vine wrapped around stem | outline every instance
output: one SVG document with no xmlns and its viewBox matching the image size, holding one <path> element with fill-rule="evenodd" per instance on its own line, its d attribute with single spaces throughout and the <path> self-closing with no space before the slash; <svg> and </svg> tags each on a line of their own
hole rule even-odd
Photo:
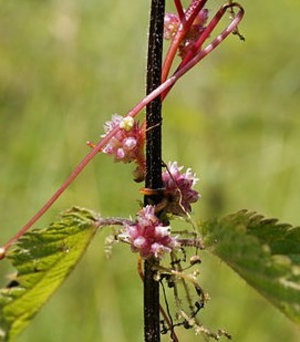
<svg viewBox="0 0 300 342">
<path fill-rule="evenodd" d="M 134 117 L 148 104 L 159 95 L 165 93 L 163 97 L 164 98 L 169 89 L 185 74 L 220 44 L 230 33 L 234 32 L 242 19 L 244 14 L 243 8 L 238 3 L 228 3 L 222 7 L 223 11 L 236 6 L 239 9 L 237 13 L 230 23 L 212 42 L 189 58 L 189 60 L 178 68 L 171 77 L 165 80 L 162 84 L 147 95 L 129 110 L 123 117 Z M 23 227 L 0 248 L 0 259 L 4 258 L 7 250 L 11 245 L 15 241 L 21 236 L 47 211 L 66 189 L 77 177 L 86 166 L 93 158 L 119 131 L 121 127 L 116 127 L 111 131 L 107 135 L 97 142 L 94 146 L 78 164 L 64 182 L 41 208 L 27 221 Z M 166 70 L 168 69 L 164 63 L 163 70 L 163 75 L 167 74 Z M 195 1 L 193 1 L 190 6 L 194 5 Z"/>
</svg>

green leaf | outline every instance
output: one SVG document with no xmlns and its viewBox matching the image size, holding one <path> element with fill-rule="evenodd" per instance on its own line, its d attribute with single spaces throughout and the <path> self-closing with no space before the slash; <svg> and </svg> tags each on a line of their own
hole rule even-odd
<svg viewBox="0 0 300 342">
<path fill-rule="evenodd" d="M 244 210 L 218 220 L 206 222 L 199 227 L 203 235 L 205 247 L 224 261 L 252 286 L 296 323 L 300 324 L 300 227 L 293 228 L 291 225 L 278 223 L 278 219 L 265 219 L 261 216 L 254 213 Z"/>
<path fill-rule="evenodd" d="M 97 229 L 97 220 L 94 214 L 87 210 L 75 207 L 63 213 L 59 220 L 53 223 L 47 228 L 39 230 L 34 230 L 23 235 L 17 242 L 14 248 L 9 252 L 7 256 L 11 261 L 17 272 L 16 278 L 5 288 L 0 290 L 0 341 L 11 341 L 30 321 L 41 307 L 58 287 L 66 278 L 75 266 L 85 251 Z"/>
</svg>

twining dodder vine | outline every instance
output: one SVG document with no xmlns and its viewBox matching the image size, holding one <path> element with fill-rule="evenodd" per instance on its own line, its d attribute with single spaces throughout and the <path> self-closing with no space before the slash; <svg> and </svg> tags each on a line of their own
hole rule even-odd
<svg viewBox="0 0 300 342">
<path fill-rule="evenodd" d="M 201 250 L 205 249 L 217 255 L 289 317 L 299 323 L 300 319 L 299 286 L 300 262 L 300 228 L 295 228 L 244 210 L 219 220 L 196 223 L 192 216 L 192 208 L 200 197 L 195 185 L 198 179 L 190 168 L 185 168 L 176 161 L 166 161 L 161 151 L 162 103 L 178 80 L 218 46 L 231 32 L 244 40 L 237 27 L 244 15 L 241 5 L 230 0 L 222 5 L 214 14 L 204 7 L 210 0 L 189 0 L 185 9 L 181 0 L 174 0 L 175 13 L 165 12 L 165 0 L 151 0 L 148 41 L 146 84 L 146 95 L 124 115 L 114 114 L 104 125 L 104 131 L 97 143 L 86 142 L 90 149 L 59 188 L 19 231 L 0 248 L 0 259 L 7 257 L 16 269 L 13 279 L 0 292 L 0 341 L 11 341 L 27 324 L 75 266 L 96 232 L 107 226 L 113 227 L 106 241 L 105 249 L 108 255 L 115 243 L 124 243 L 134 252 L 138 254 L 138 272 L 144 286 L 144 338 L 146 342 L 159 342 L 161 334 L 168 334 L 173 342 L 178 342 L 177 328 L 191 329 L 208 339 L 231 338 L 223 328 L 212 332 L 201 323 L 201 314 L 209 298 L 198 279 L 201 260 Z M 138 208 L 134 218 L 103 218 L 89 210 L 74 207 L 64 212 L 59 219 L 45 229 L 28 231 L 31 226 L 42 216 L 92 159 L 100 153 L 111 156 L 115 162 L 134 163 L 133 178 L 135 182 L 145 182 L 139 193 L 144 195 L 144 203 Z M 227 18 L 228 24 L 219 34 L 214 35 L 215 27 Z M 178 218 L 186 226 L 175 231 L 172 227 L 172 220 Z M 169 42 L 163 57 L 163 37 Z M 146 116 L 135 118 L 146 106 Z"/>
</svg>

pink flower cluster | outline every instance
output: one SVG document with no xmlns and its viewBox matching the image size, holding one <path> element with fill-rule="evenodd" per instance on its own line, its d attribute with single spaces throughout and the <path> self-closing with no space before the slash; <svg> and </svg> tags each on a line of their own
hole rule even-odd
<svg viewBox="0 0 300 342">
<path fill-rule="evenodd" d="M 178 245 L 175 237 L 170 236 L 170 226 L 164 226 L 155 215 L 155 210 L 154 206 L 148 205 L 141 210 L 137 213 L 137 217 L 135 225 L 129 225 L 125 226 L 125 233 L 120 236 L 128 242 L 130 242 L 132 251 L 140 253 L 141 257 L 146 258 L 153 256 L 156 258 L 161 258 L 164 253 L 169 253 Z"/>
<path fill-rule="evenodd" d="M 188 168 L 185 172 L 181 173 L 183 166 L 178 166 L 176 162 L 169 162 L 166 170 L 162 174 L 162 178 L 165 189 L 165 197 L 167 198 L 168 202 L 166 210 L 170 213 L 177 215 L 185 215 L 186 213 L 191 211 L 191 203 L 196 202 L 199 198 L 199 193 L 192 188 L 198 180 L 193 172 Z"/>
<path fill-rule="evenodd" d="M 124 117 L 117 114 L 112 114 L 112 120 L 105 123 L 104 128 L 105 132 L 104 136 L 109 132 L 115 128 L 120 126 L 120 130 L 110 140 L 103 149 L 102 151 L 107 154 L 113 155 L 116 161 L 122 161 L 125 163 L 138 160 L 142 158 L 143 159 L 144 136 L 138 122 L 134 121 L 132 117 Z"/>
<path fill-rule="evenodd" d="M 175 35 L 177 29 L 180 22 L 180 21 L 177 15 L 173 13 L 167 12 L 166 13 L 164 19 L 164 39 L 169 40 Z"/>
<path fill-rule="evenodd" d="M 203 31 L 208 18 L 208 9 L 202 9 L 197 15 L 193 23 L 184 38 L 181 42 L 179 46 L 179 56 L 184 58 L 189 49 L 190 49 L 199 37 Z M 172 38 L 175 34 L 180 23 L 180 20 L 178 16 L 172 13 L 167 12 L 165 15 L 164 24 L 164 38 L 168 40 Z"/>
</svg>

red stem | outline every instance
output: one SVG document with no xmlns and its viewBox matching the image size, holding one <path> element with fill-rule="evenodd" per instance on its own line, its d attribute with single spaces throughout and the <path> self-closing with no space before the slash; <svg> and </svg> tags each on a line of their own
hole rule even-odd
<svg viewBox="0 0 300 342">
<path fill-rule="evenodd" d="M 183 8 L 180 0 L 174 0 L 174 4 L 175 4 L 178 15 L 180 19 L 181 20 L 185 20 L 185 16 Z"/>
<path fill-rule="evenodd" d="M 201 51 L 199 52 L 203 43 L 208 37 L 226 12 L 229 8 L 238 7 L 239 11 L 228 26 L 204 49 L 202 51 L 212 48 L 209 52 L 211 51 L 232 32 L 236 29 L 244 14 L 243 8 L 237 3 L 230 3 L 222 6 L 211 20 L 198 39 L 195 44 L 180 63 L 175 72 L 174 75 L 182 69 L 184 65 L 187 65 L 190 61 L 194 59 L 193 56 L 195 57 L 201 55 Z M 169 91 L 171 90 L 172 86 L 170 86 L 163 92 L 162 97 L 162 101 L 166 97 Z"/>
<path fill-rule="evenodd" d="M 69 176 L 65 181 L 52 196 L 30 220 L 11 238 L 1 247 L 4 249 L 4 253 L 8 249 L 10 245 L 22 235 L 42 216 L 59 197 L 64 191 L 79 174 L 88 163 L 101 149 L 118 131 L 120 127 L 116 127 L 97 143 L 93 149 L 86 155 L 74 169 Z M 2 254 L 1 252 L 0 259 L 1 259 Z"/>
<path fill-rule="evenodd" d="M 236 4 L 240 9 L 232 21 L 209 45 L 199 52 L 169 78 L 152 92 L 146 96 L 131 109 L 127 113 L 125 116 L 131 116 L 133 117 L 150 102 L 169 88 L 181 77 L 208 54 L 218 46 L 237 26 L 243 17 L 244 11 L 238 4 Z M 4 257 L 6 252 L 10 245 L 29 229 L 52 205 L 79 174 L 94 156 L 101 151 L 102 147 L 107 144 L 110 139 L 121 129 L 117 127 L 111 131 L 102 139 L 94 147 L 82 160 L 75 168 L 65 181 L 52 196 L 26 224 L 11 238 L 3 245 L 0 254 L 0 259 Z"/>
<path fill-rule="evenodd" d="M 163 64 L 162 75 L 161 79 L 162 83 L 167 79 L 170 69 L 176 54 L 176 52 L 180 43 L 191 26 L 195 18 L 199 12 L 204 6 L 207 0 L 193 0 L 187 9 L 185 13 L 185 20 L 181 22 L 176 32 L 169 45 Z"/>
<path fill-rule="evenodd" d="M 185 64 L 191 59 L 195 52 L 199 51 L 201 47 L 204 42 L 209 36 L 221 19 L 228 9 L 235 7 L 242 8 L 236 3 L 229 3 L 231 4 L 226 4 L 219 8 L 219 9 L 215 15 L 211 20 L 199 37 L 195 43 L 192 49 L 188 51 L 185 57 L 182 61 L 179 66 L 179 69 L 183 65 Z"/>
</svg>

